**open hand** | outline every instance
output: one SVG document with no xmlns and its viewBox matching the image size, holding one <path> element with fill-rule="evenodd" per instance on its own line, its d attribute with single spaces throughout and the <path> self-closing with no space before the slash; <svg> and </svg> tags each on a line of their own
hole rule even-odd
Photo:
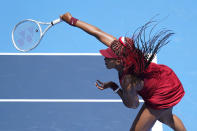
<svg viewBox="0 0 197 131">
<path fill-rule="evenodd" d="M 111 81 L 109 82 L 102 82 L 98 80 L 97 80 L 96 84 L 95 82 L 97 88 L 101 90 L 103 90 L 109 88 L 113 89 L 114 90 L 118 88 L 118 85 L 115 83 Z"/>
</svg>

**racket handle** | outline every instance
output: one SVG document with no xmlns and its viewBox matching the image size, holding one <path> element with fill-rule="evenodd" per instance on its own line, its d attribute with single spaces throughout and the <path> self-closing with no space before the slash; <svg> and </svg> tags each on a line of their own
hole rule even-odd
<svg viewBox="0 0 197 131">
<path fill-rule="evenodd" d="M 54 25 L 61 22 L 62 20 L 59 18 L 51 22 L 52 25 Z"/>
</svg>

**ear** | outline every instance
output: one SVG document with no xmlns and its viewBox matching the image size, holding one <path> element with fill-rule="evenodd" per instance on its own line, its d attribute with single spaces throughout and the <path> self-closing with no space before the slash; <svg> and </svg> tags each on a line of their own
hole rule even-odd
<svg viewBox="0 0 197 131">
<path fill-rule="evenodd" d="M 116 64 L 120 65 L 121 64 L 121 60 L 116 60 Z"/>
</svg>

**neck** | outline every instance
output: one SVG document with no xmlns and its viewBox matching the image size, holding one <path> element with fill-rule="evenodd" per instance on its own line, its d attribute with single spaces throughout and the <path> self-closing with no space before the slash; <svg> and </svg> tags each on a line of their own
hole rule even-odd
<svg viewBox="0 0 197 131">
<path fill-rule="evenodd" d="M 123 68 L 124 67 L 120 66 L 115 69 L 118 71 L 119 75 L 122 75 L 123 73 Z"/>
</svg>

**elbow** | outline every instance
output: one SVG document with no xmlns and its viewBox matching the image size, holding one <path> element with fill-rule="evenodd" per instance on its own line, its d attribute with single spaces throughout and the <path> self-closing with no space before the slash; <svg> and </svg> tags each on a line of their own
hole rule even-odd
<svg viewBox="0 0 197 131">
<path fill-rule="evenodd" d="M 139 104 L 139 102 L 134 102 L 136 103 L 124 103 L 127 108 L 131 108 L 134 109 L 138 108 Z"/>
<path fill-rule="evenodd" d="M 130 105 L 126 105 L 127 108 L 137 109 L 138 106 Z"/>
</svg>

